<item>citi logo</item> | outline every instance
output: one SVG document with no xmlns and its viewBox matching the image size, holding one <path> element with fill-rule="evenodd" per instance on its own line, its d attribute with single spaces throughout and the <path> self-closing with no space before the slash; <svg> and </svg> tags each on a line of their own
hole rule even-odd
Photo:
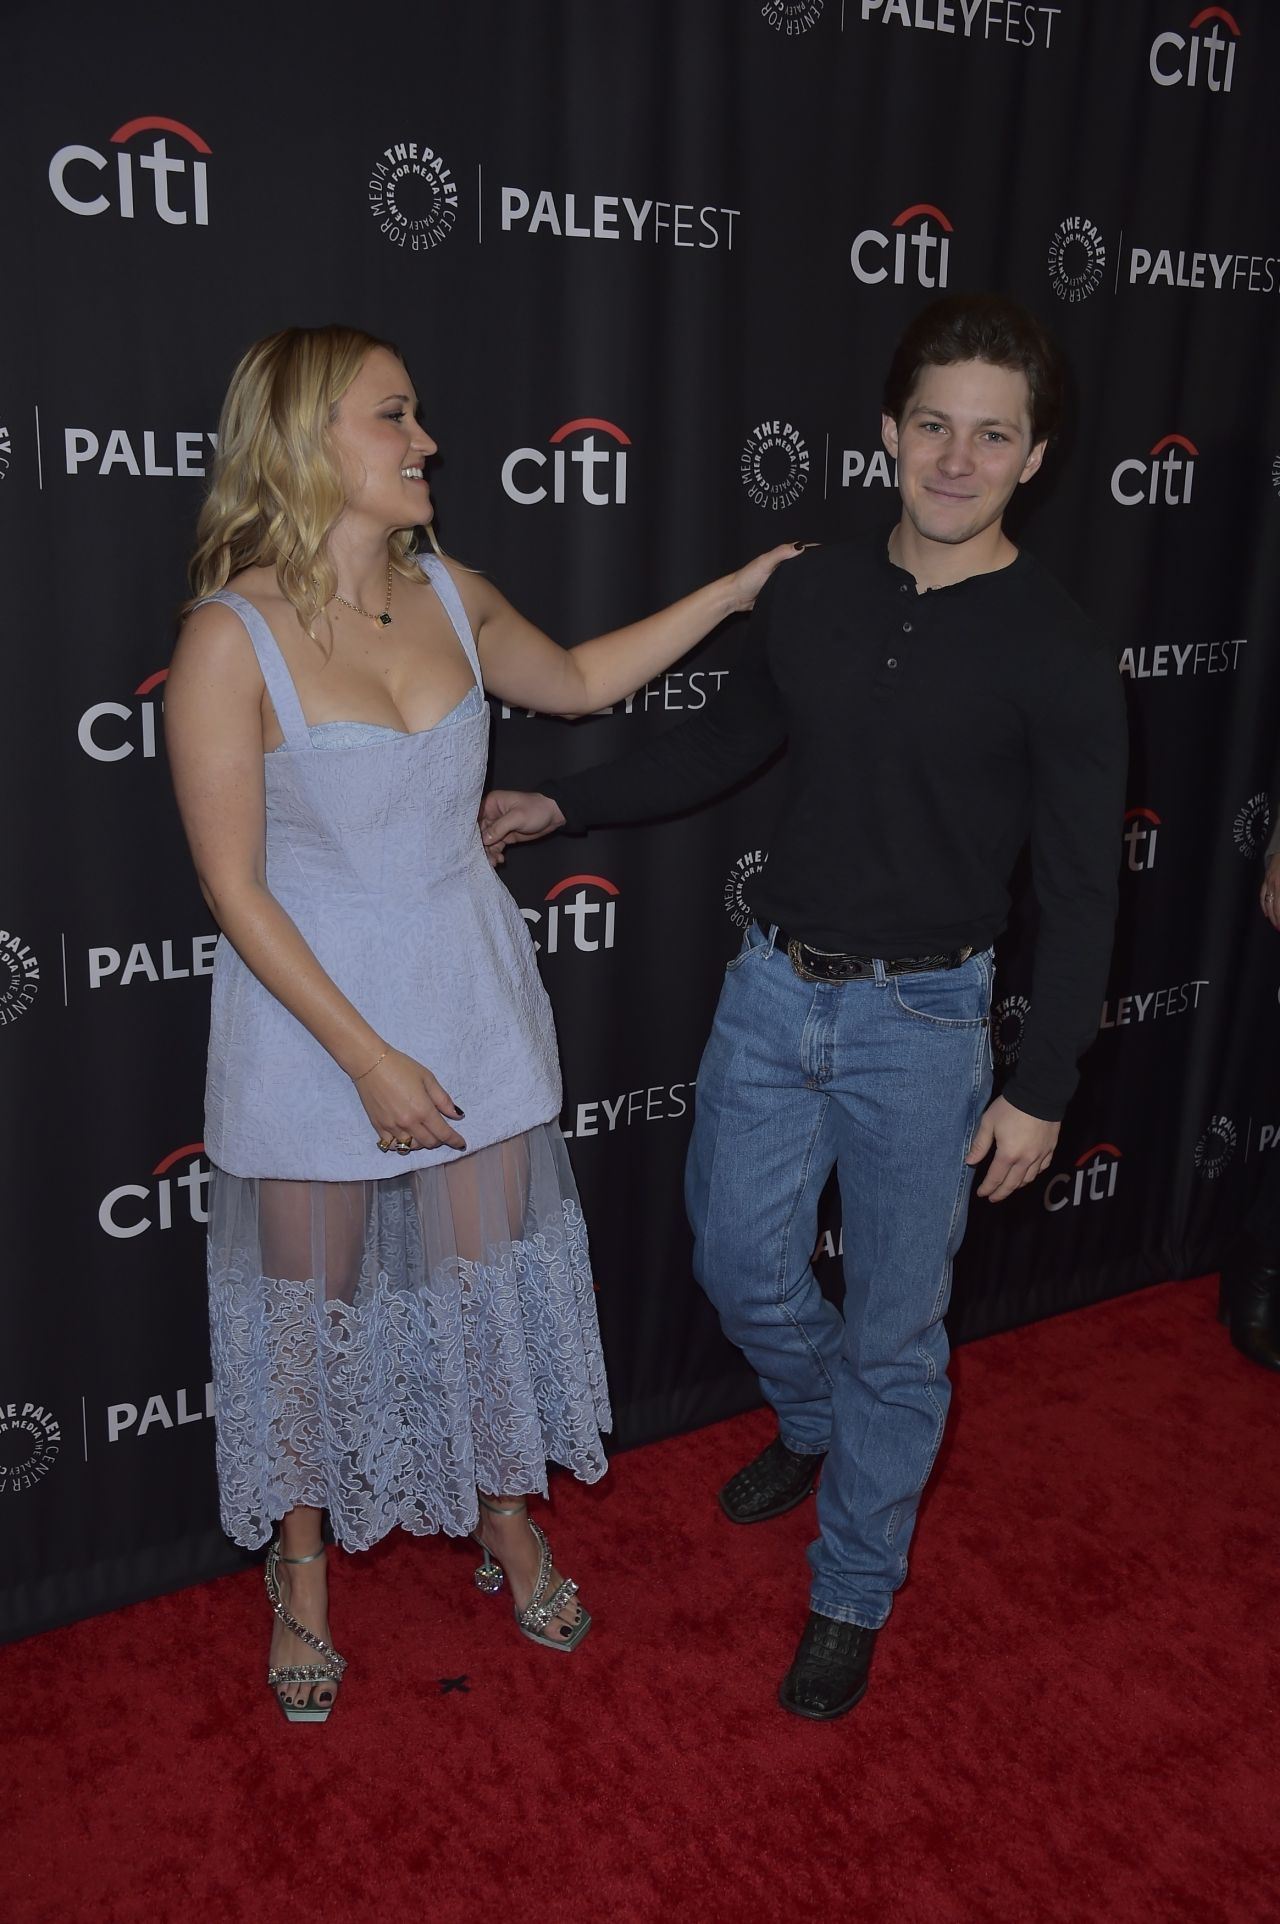
<svg viewBox="0 0 1280 1924">
<path fill-rule="evenodd" d="M 570 467 L 580 470 L 572 488 L 573 497 L 594 506 L 623 506 L 627 499 L 627 451 L 631 438 L 615 424 L 597 417 L 582 417 L 563 424 L 549 438 L 551 453 L 532 447 L 518 448 L 506 457 L 500 475 L 506 496 L 521 505 L 538 505 L 549 498 L 556 504 L 563 504 L 570 494 Z M 577 435 L 585 436 L 578 446 L 568 447 L 564 444 Z M 597 445 L 597 432 L 616 445 Z M 551 465 L 550 490 L 545 483 L 547 465 Z M 524 484 L 516 477 L 519 470 L 525 471 Z"/>
<path fill-rule="evenodd" d="M 147 699 L 167 679 L 168 669 L 162 669 L 147 677 L 133 692 L 136 699 L 133 705 L 110 701 L 96 703 L 84 711 L 77 725 L 77 739 L 84 754 L 99 762 L 117 762 L 139 751 L 144 759 L 155 758 L 157 741 L 156 716 L 157 706 L 163 713 L 163 703 Z M 119 723 L 129 724 L 123 731 Z"/>
<path fill-rule="evenodd" d="M 209 215 L 206 159 L 212 150 L 195 131 L 175 119 L 150 115 L 126 122 L 109 139 L 115 153 L 114 201 L 106 190 L 109 183 L 100 177 L 110 171 L 110 158 L 92 147 L 73 143 L 59 149 L 49 163 L 49 184 L 56 201 L 71 214 L 87 217 L 99 216 L 114 207 L 121 219 L 135 219 L 138 201 L 145 211 L 148 191 L 159 219 L 167 225 L 208 227 Z M 148 131 L 156 135 L 148 151 L 129 152 L 127 144 Z M 191 150 L 190 156 L 170 155 L 165 136 L 177 137 Z M 151 175 L 150 191 L 137 177 Z"/>
<path fill-rule="evenodd" d="M 153 1425 L 168 1430 L 213 1418 L 213 1384 L 211 1380 L 202 1387 L 189 1391 L 185 1386 L 178 1389 L 171 1400 L 158 1392 L 144 1399 L 141 1409 L 136 1403 L 127 1401 L 109 1405 L 106 1412 L 107 1442 L 112 1445 L 128 1434 L 141 1438 Z"/>
<path fill-rule="evenodd" d="M 1156 84 L 1165 87 L 1183 85 L 1193 88 L 1202 80 L 1208 91 L 1231 91 L 1237 41 L 1240 37 L 1240 29 L 1230 12 L 1218 5 L 1202 9 L 1194 15 L 1185 34 L 1169 30 L 1157 35 L 1150 48 L 1149 71 Z M 1207 32 L 1201 30 L 1211 22 Z"/>
<path fill-rule="evenodd" d="M 920 202 L 903 210 L 893 221 L 891 235 L 870 228 L 859 233 L 852 243 L 850 258 L 853 273 L 865 285 L 876 285 L 891 277 L 895 285 L 905 285 L 909 281 L 927 289 L 946 288 L 952 223 L 935 205 Z"/>
<path fill-rule="evenodd" d="M 1199 452 L 1194 443 L 1181 434 L 1166 434 L 1154 444 L 1147 458 L 1129 458 L 1118 463 L 1111 476 L 1111 495 L 1121 506 L 1152 505 L 1189 505 L 1192 497 L 1195 459 Z"/>
<path fill-rule="evenodd" d="M 178 940 L 164 939 L 156 946 L 136 941 L 126 952 L 112 946 L 91 947 L 87 952 L 88 984 L 91 991 L 106 986 L 128 986 L 139 979 L 152 983 L 212 975 L 218 935 L 214 932 Z"/>
<path fill-rule="evenodd" d="M 90 462 L 101 477 L 119 468 L 135 478 L 160 477 L 200 478 L 206 474 L 204 442 L 214 451 L 218 442 L 215 431 L 177 431 L 165 438 L 163 460 L 157 446 L 157 431 L 147 429 L 132 437 L 124 427 L 108 429 L 105 444 L 93 429 L 70 426 L 64 430 L 65 471 L 69 475 L 77 475 Z"/>
<path fill-rule="evenodd" d="M 881 447 L 868 454 L 856 449 L 844 449 L 842 455 L 841 486 L 847 488 L 857 485 L 865 489 L 875 485 L 888 489 L 896 488 L 898 481 L 897 460 L 891 458 L 885 448 Z"/>
<path fill-rule="evenodd" d="M 1155 865 L 1160 817 L 1152 809 L 1138 806 L 1127 810 L 1123 818 L 1126 825 L 1122 837 L 1126 852 L 1126 867 L 1133 872 L 1150 871 Z"/>
<path fill-rule="evenodd" d="M 520 909 L 532 932 L 538 928 L 542 939 L 534 937 L 535 950 L 553 954 L 563 946 L 589 952 L 613 948 L 615 940 L 616 899 L 620 893 L 615 884 L 600 876 L 581 874 L 564 878 L 547 892 L 545 909 Z"/>
<path fill-rule="evenodd" d="M 1084 1151 L 1076 1162 L 1074 1172 L 1064 1171 L 1051 1178 L 1044 1189 L 1044 1208 L 1051 1213 L 1069 1207 L 1109 1200 L 1115 1193 L 1121 1151 L 1111 1143 L 1101 1142 Z"/>
<path fill-rule="evenodd" d="M 181 1218 L 183 1211 L 194 1224 L 208 1223 L 207 1193 L 211 1170 L 203 1160 L 204 1143 L 195 1141 L 171 1152 L 154 1167 L 149 1184 L 127 1183 L 116 1187 L 103 1198 L 98 1211 L 98 1222 L 104 1234 L 119 1241 L 135 1238 L 155 1227 L 166 1231 L 174 1227 L 175 1213 Z M 182 1167 L 181 1174 L 170 1173 Z M 185 1198 L 174 1193 L 185 1192 Z"/>
</svg>

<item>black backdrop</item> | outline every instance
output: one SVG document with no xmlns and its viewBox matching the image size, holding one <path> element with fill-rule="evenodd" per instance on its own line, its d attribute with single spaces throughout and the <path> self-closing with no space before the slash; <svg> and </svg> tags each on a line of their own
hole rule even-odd
<svg viewBox="0 0 1280 1924">
<path fill-rule="evenodd" d="M 401 343 L 442 451 L 433 479 L 443 540 L 566 642 L 644 611 L 778 539 L 887 526 L 894 478 L 878 444 L 878 378 L 900 324 L 936 288 L 1002 287 L 1033 305 L 1068 347 L 1077 389 L 1075 431 L 1026 495 L 1018 528 L 1123 650 L 1134 741 L 1128 817 L 1116 827 L 1123 916 L 1101 1030 L 1047 1184 L 974 1220 L 958 1271 L 952 1331 L 963 1339 L 1212 1264 L 1280 1137 L 1276 1068 L 1280 951 L 1254 906 L 1280 704 L 1275 644 L 1280 424 L 1271 360 L 1280 284 L 1273 93 L 1280 29 L 1274 6 L 973 0 L 431 0 L 408 15 L 229 3 L 208 14 L 70 4 L 8 8 L 0 514 L 7 614 L 0 747 L 7 810 L 0 859 L 0 1108 L 5 1306 L 0 1372 L 1 1626 L 13 1635 L 232 1566 L 215 1518 L 202 1275 L 201 1085 L 211 939 L 171 805 L 159 726 L 175 608 L 226 375 L 247 342 L 280 324 L 346 318 Z M 741 1409 L 755 1390 L 691 1284 L 679 1180 L 697 1063 L 748 872 L 766 858 L 776 773 L 687 821 L 517 851 L 505 875 L 530 920 L 561 1029 L 569 1142 L 589 1217 L 622 1444 Z M 496 713 L 493 772 L 506 785 L 615 753 L 699 706 L 734 669 L 734 624 L 630 704 L 577 725 Z M 1029 924 L 1019 920 L 1002 949 L 995 1045 L 1009 1059 L 1026 1005 Z M 835 1281 L 839 1223 L 832 1214 L 820 1260 Z"/>
</svg>

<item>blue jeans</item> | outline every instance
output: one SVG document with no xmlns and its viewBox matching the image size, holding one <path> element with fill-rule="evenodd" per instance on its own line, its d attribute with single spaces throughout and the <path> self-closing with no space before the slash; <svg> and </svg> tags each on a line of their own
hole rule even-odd
<svg viewBox="0 0 1280 1924">
<path fill-rule="evenodd" d="M 731 1339 L 748 1356 L 779 1419 L 780 1438 L 794 1451 L 828 1452 L 816 1503 L 820 1535 L 810 1549 L 812 1609 L 834 1619 L 879 1629 L 903 1580 L 918 1502 L 941 1441 L 950 1395 L 945 1325 L 953 1258 L 962 1238 L 972 1175 L 963 1162 L 990 1092 L 989 1012 L 993 971 L 990 951 L 948 970 L 870 979 L 832 985 L 803 981 L 770 936 L 753 926 L 729 968 L 699 1073 L 685 1196 L 695 1239 L 695 1271 Z M 843 1315 L 824 1298 L 812 1270 L 819 1196 L 834 1166 L 841 1188 L 846 1292 Z"/>
</svg>

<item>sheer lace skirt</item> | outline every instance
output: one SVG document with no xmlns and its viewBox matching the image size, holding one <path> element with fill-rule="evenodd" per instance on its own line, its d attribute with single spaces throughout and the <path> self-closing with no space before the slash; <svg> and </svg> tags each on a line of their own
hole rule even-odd
<svg viewBox="0 0 1280 1924">
<path fill-rule="evenodd" d="M 597 1481 L 606 1466 L 600 1435 L 611 1423 L 583 1219 L 563 1140 L 551 1124 L 444 1165 L 378 1181 L 314 1182 L 238 1178 L 215 1169 L 210 1197 L 209 1286 L 219 1485 L 223 1526 L 236 1543 L 258 1548 L 284 1513 L 299 1503 L 327 1509 L 336 1540 L 349 1549 L 369 1547 L 397 1524 L 416 1534 L 468 1532 L 477 1520 L 476 1492 L 545 1493 L 547 1461 L 559 1462 L 584 1481 Z"/>
</svg>

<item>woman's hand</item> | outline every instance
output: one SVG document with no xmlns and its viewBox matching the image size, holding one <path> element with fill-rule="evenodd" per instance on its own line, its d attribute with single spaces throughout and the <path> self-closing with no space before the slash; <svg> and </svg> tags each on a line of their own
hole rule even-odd
<svg viewBox="0 0 1280 1924">
<path fill-rule="evenodd" d="M 379 1147 L 394 1149 L 431 1149 L 443 1146 L 465 1151 L 466 1142 L 450 1125 L 449 1118 L 463 1119 L 464 1113 L 428 1069 L 403 1052 L 392 1049 L 370 1070 L 353 1081 L 378 1138 Z"/>
<path fill-rule="evenodd" d="M 1264 914 L 1274 928 L 1280 931 L 1280 853 L 1276 853 L 1268 864 L 1265 873 L 1260 895 L 1261 906 Z"/>
<path fill-rule="evenodd" d="M 780 545 L 760 555 L 727 578 L 731 599 L 731 612 L 744 612 L 750 610 L 761 591 L 777 567 L 787 560 L 795 558 L 807 548 L 819 545 L 815 543 L 794 542 Z"/>
<path fill-rule="evenodd" d="M 501 866 L 505 846 L 540 838 L 563 826 L 565 817 L 552 798 L 540 793 L 498 790 L 488 792 L 483 799 L 479 817 L 482 839 L 491 867 Z"/>
</svg>

